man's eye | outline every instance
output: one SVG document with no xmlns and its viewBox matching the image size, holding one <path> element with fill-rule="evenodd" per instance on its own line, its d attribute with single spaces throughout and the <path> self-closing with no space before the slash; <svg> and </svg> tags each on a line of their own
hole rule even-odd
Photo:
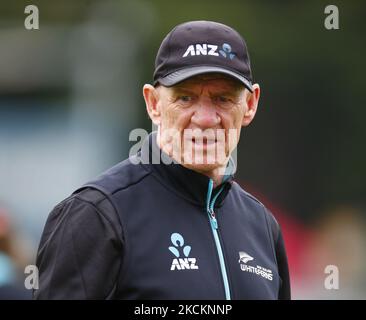
<svg viewBox="0 0 366 320">
<path fill-rule="evenodd" d="M 188 102 L 192 101 L 192 97 L 190 96 L 179 96 L 178 99 L 184 102 Z"/>
<path fill-rule="evenodd" d="M 219 96 L 216 98 L 218 102 L 223 103 L 225 103 L 229 101 L 229 99 L 227 97 L 223 96 Z"/>
</svg>

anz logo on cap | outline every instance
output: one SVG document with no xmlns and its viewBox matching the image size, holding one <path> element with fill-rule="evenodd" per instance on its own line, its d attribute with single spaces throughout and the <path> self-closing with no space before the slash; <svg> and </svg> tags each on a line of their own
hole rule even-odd
<svg viewBox="0 0 366 320">
<path fill-rule="evenodd" d="M 207 44 L 201 44 L 189 45 L 182 57 L 193 56 L 205 55 L 220 56 L 220 55 L 225 58 L 229 58 L 231 61 L 236 56 L 233 52 L 232 54 L 232 49 L 230 45 L 226 43 L 224 43 L 220 49 L 217 45 Z"/>
</svg>

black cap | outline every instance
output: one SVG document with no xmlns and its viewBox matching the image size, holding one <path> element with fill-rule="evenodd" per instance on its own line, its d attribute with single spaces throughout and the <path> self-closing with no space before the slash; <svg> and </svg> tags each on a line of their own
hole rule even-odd
<svg viewBox="0 0 366 320">
<path fill-rule="evenodd" d="M 191 21 L 176 26 L 163 40 L 157 54 L 155 63 L 154 82 L 154 86 L 158 83 L 168 87 L 176 84 L 193 76 L 208 73 L 222 73 L 230 76 L 240 81 L 252 92 L 252 75 L 249 56 L 246 44 L 244 40 L 239 33 L 230 27 L 220 23 L 209 21 Z"/>
</svg>

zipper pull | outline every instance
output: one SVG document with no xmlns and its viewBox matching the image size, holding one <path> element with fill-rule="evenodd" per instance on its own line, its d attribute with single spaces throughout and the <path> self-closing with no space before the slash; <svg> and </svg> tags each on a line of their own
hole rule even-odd
<svg viewBox="0 0 366 320">
<path fill-rule="evenodd" d="M 210 220 L 211 225 L 214 229 L 218 229 L 218 226 L 217 219 L 216 219 L 214 211 L 211 209 L 209 210 Z"/>
</svg>

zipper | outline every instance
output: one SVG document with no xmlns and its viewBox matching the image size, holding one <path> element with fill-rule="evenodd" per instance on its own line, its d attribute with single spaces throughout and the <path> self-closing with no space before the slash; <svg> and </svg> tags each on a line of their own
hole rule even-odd
<svg viewBox="0 0 366 320">
<path fill-rule="evenodd" d="M 212 232 L 214 237 L 216 247 L 220 263 L 220 267 L 223 281 L 225 290 L 225 294 L 226 300 L 231 300 L 230 289 L 228 279 L 224 257 L 222 247 L 219 238 L 218 227 L 218 223 L 215 215 L 214 208 L 215 203 L 218 197 L 223 190 L 224 186 L 222 186 L 215 196 L 211 199 L 213 188 L 213 181 L 211 178 L 209 181 L 207 196 L 206 207 L 207 214 L 208 214 Z"/>
</svg>

